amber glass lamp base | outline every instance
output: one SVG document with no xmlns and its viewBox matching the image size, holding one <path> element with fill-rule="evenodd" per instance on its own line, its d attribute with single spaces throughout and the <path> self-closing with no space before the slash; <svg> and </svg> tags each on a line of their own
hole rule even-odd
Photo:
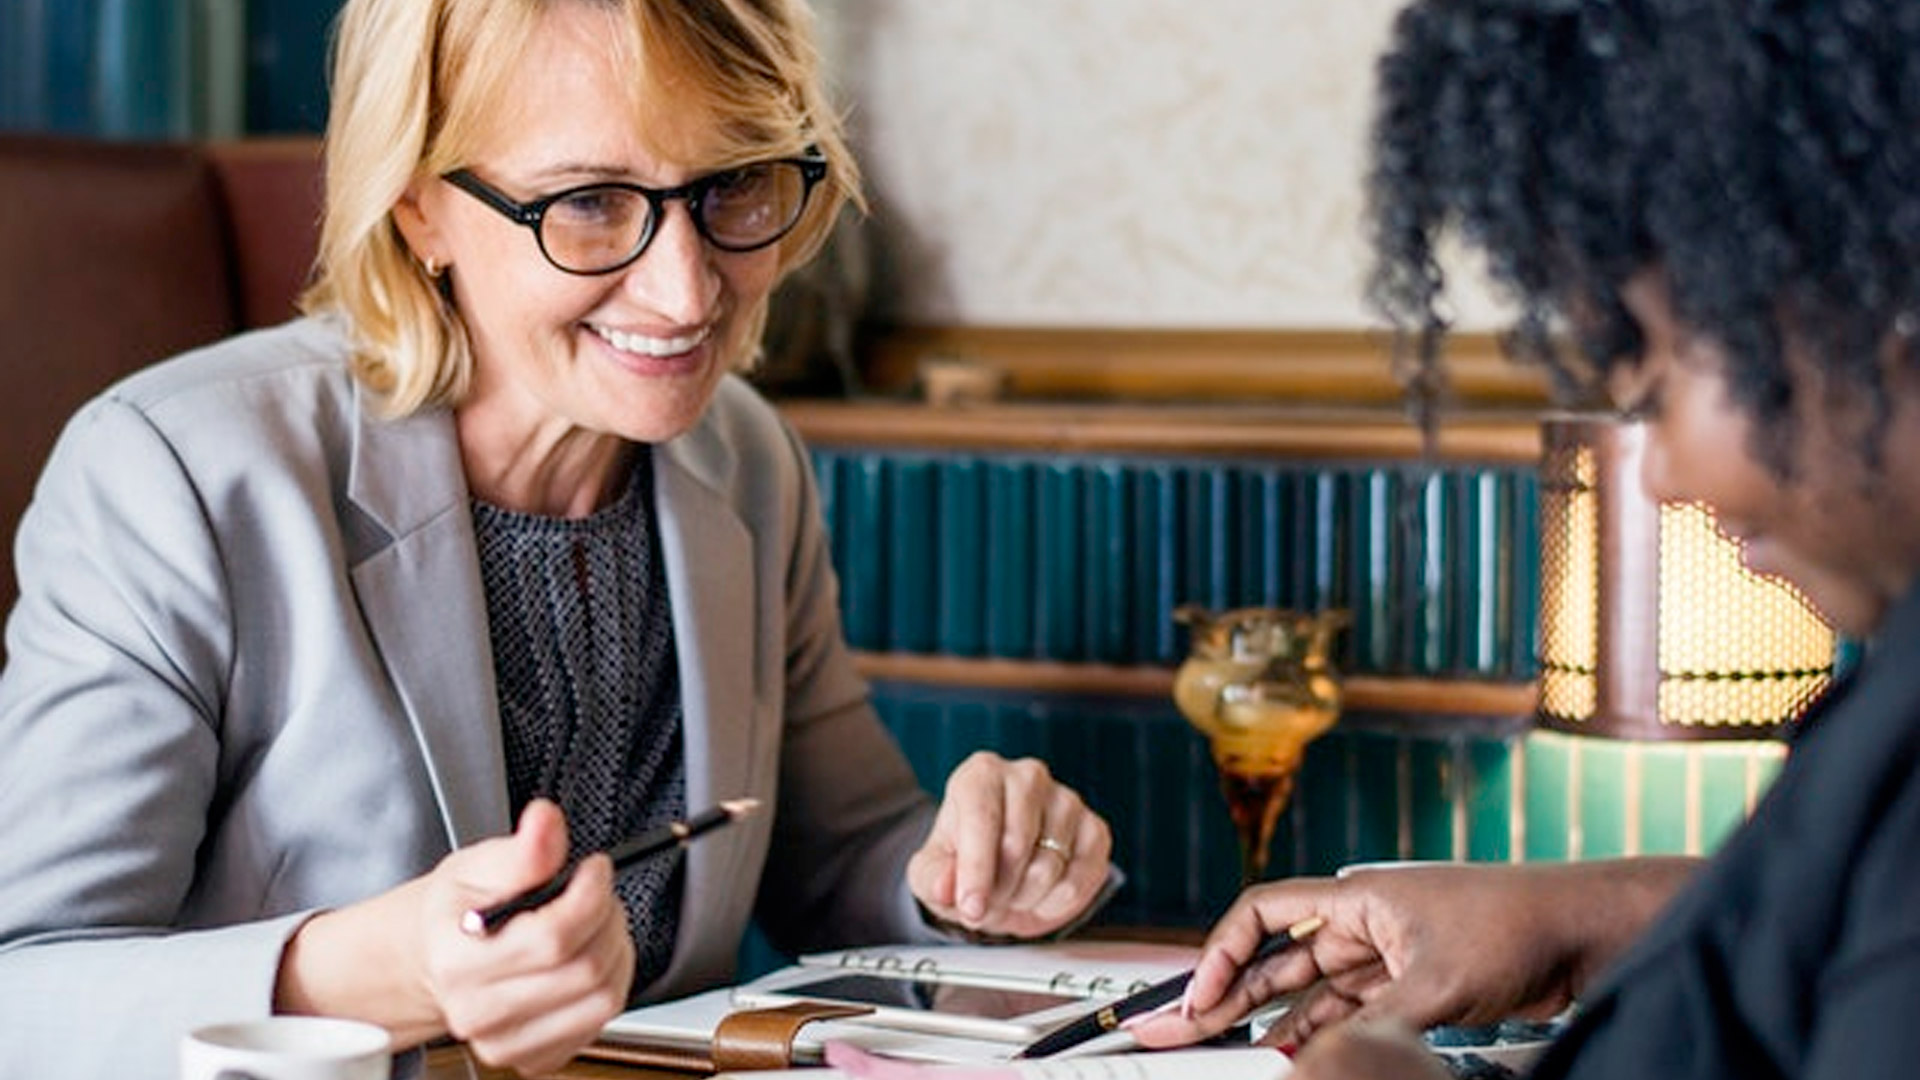
<svg viewBox="0 0 1920 1080">
<path fill-rule="evenodd" d="M 1208 738 L 1223 795 L 1239 839 L 1242 885 L 1264 879 L 1275 825 L 1290 796 L 1307 744 L 1334 724 L 1340 709 L 1338 679 L 1328 660 L 1332 635 L 1347 620 L 1344 612 L 1303 613 L 1276 609 L 1237 609 L 1216 615 L 1188 605 L 1175 614 L 1194 629 L 1190 654 L 1176 673 L 1173 697 L 1184 718 Z"/>
</svg>

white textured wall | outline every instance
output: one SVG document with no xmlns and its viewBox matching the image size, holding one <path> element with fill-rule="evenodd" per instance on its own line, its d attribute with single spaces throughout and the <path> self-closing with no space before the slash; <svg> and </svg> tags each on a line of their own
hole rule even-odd
<svg viewBox="0 0 1920 1080">
<path fill-rule="evenodd" d="M 1365 260 L 1359 218 L 1374 63 L 1398 0 L 816 0 L 874 202 L 882 310 L 898 321 L 920 324 L 1250 328 L 1352 328 L 1370 324 L 1357 295 Z"/>
</svg>

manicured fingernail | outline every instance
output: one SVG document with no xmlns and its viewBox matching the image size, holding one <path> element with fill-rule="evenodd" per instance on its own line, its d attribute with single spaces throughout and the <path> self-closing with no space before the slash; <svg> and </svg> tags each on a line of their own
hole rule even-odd
<svg viewBox="0 0 1920 1080">
<path fill-rule="evenodd" d="M 985 914 L 986 905 L 984 897 L 977 893 L 971 893 L 963 898 L 960 905 L 960 909 L 964 917 L 971 920 L 977 920 Z"/>
<path fill-rule="evenodd" d="M 1291 1058 L 1295 1055 L 1298 1049 L 1297 1043 L 1287 1042 L 1279 1045 L 1277 1048 L 1283 1054 Z"/>
</svg>

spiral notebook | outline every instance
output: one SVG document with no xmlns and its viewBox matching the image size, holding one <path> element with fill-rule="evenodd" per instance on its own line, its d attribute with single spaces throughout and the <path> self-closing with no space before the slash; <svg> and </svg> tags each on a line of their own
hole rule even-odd
<svg viewBox="0 0 1920 1080">
<path fill-rule="evenodd" d="M 1010 945 L 895 946 L 810 954 L 796 963 L 741 985 L 625 1012 L 607 1025 L 594 1056 L 656 1055 L 649 1063 L 708 1070 L 716 1029 L 729 1015 L 746 1010 L 763 1011 L 797 1000 L 820 998 L 804 989 L 822 976 L 860 975 L 900 985 L 904 1000 L 914 989 L 937 985 L 941 991 L 912 1006 L 877 1006 L 870 1015 L 811 1022 L 792 1038 L 788 1064 L 817 1063 L 825 1041 L 842 1041 L 890 1057 L 932 1062 L 1003 1062 L 1047 1025 L 1084 1012 L 1088 1000 L 1113 999 L 1190 968 L 1198 951 L 1186 946 L 1101 941 Z M 982 1012 L 981 1005 L 1017 1004 L 1012 1014 Z"/>
</svg>

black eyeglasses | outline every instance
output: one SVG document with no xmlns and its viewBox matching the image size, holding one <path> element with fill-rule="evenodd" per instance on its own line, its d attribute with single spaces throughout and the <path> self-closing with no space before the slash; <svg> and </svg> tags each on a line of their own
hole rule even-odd
<svg viewBox="0 0 1920 1080">
<path fill-rule="evenodd" d="M 624 183 L 601 183 L 579 186 L 521 204 L 463 169 L 444 174 L 444 179 L 511 220 L 533 230 L 543 255 L 559 270 L 578 275 L 608 274 L 635 262 L 648 247 L 669 200 L 685 200 L 697 232 L 717 250 L 749 253 L 777 242 L 797 224 L 814 187 L 827 176 L 827 161 L 820 155 L 748 164 L 710 174 L 673 188 L 659 189 Z"/>
</svg>

